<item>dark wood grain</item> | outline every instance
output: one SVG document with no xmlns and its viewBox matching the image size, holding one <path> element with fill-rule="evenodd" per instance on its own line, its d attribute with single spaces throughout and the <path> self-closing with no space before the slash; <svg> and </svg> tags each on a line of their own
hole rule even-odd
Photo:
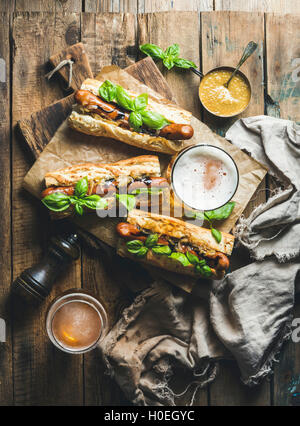
<svg viewBox="0 0 300 426">
<path fill-rule="evenodd" d="M 49 60 L 55 69 L 63 60 L 73 60 L 72 71 L 72 78 L 70 88 L 76 90 L 80 88 L 83 81 L 88 78 L 94 78 L 90 67 L 88 58 L 82 43 L 77 43 L 60 52 L 56 54 L 51 56 Z M 64 80 L 66 85 L 68 84 L 69 80 L 69 66 L 65 66 L 57 71 L 61 76 Z"/>
<path fill-rule="evenodd" d="M 91 13 L 83 13 L 81 24 L 81 40 L 85 47 L 94 76 L 100 71 L 103 66 L 114 64 L 118 65 L 123 68 L 135 62 L 136 56 L 136 17 L 132 14 L 124 13 L 116 14 L 106 13 L 97 14 Z"/>
<path fill-rule="evenodd" d="M 243 66 L 242 70 L 246 73 L 252 83 L 252 100 L 246 115 L 259 115 L 264 113 L 264 96 L 262 83 L 263 79 L 263 65 L 262 61 L 264 41 L 264 29 L 263 14 L 253 13 L 215 12 L 214 14 L 206 13 L 201 14 L 202 46 L 202 69 L 204 73 L 215 67 L 222 65 L 235 66 L 249 40 L 254 40 L 260 45 L 255 53 Z M 237 365 L 233 363 L 223 363 L 219 375 L 210 387 L 210 397 L 211 405 L 268 405 L 270 401 L 270 390 L 269 385 L 266 381 L 254 391 L 242 385 Z M 204 113 L 204 121 L 217 132 L 224 134 L 226 130 L 237 119 L 229 120 L 220 120 Z M 265 190 L 254 195 L 255 201 L 251 203 L 252 209 L 265 200 Z"/>
<path fill-rule="evenodd" d="M 0 292 L 0 318 L 6 322 L 6 342 L 0 343 L 0 405 L 11 405 L 13 402 L 13 384 L 12 361 L 12 340 L 11 342 L 12 329 L 10 303 L 11 263 L 11 226 L 10 201 L 11 185 L 10 181 L 11 165 L 11 153 L 10 140 L 11 136 L 10 117 L 10 107 L 11 103 L 10 90 L 10 49 L 9 36 L 10 18 L 9 14 L 0 13 L 0 145 L 1 149 L 0 162 L 0 180 L 2 185 L 0 209 L 0 214 L 1 218 L 0 225 L 1 244 L 0 267 L 0 275 L 1 279 Z"/>
<path fill-rule="evenodd" d="M 70 113 L 74 102 L 74 95 L 72 94 L 65 98 L 50 105 L 43 109 L 32 114 L 29 118 L 25 118 L 19 121 L 18 120 L 18 125 L 25 139 L 26 142 L 35 159 L 39 156 L 54 134 L 59 126 L 67 117 Z"/>
<path fill-rule="evenodd" d="M 55 405 L 79 405 L 83 404 L 82 357 L 69 357 L 55 349 L 47 337 L 44 324 L 46 308 L 53 297 L 68 288 L 81 287 L 81 263 L 79 259 L 56 284 L 50 298 L 37 310 L 15 299 L 13 308 L 14 328 L 13 342 L 14 354 L 14 404 L 19 405 Z M 80 16 L 76 14 L 67 14 L 33 13 L 18 13 L 14 15 L 12 31 L 13 46 L 12 83 L 13 90 L 12 119 L 13 124 L 64 96 L 56 80 L 49 82 L 45 79 L 46 67 L 49 57 L 63 48 L 67 47 L 66 36 L 69 29 L 74 27 L 74 21 L 79 29 Z M 36 262 L 40 257 L 50 235 L 51 227 L 48 217 L 32 199 L 22 189 L 23 178 L 32 162 L 24 148 L 23 143 L 18 134 L 14 133 L 12 152 L 13 167 L 12 172 L 13 183 L 12 190 L 12 221 L 13 237 L 12 241 L 13 263 L 13 275 L 14 279 L 22 271 Z"/>
<path fill-rule="evenodd" d="M 267 41 L 266 45 L 267 65 L 267 91 L 275 102 L 279 105 L 281 117 L 294 120 L 300 123 L 300 78 L 296 79 L 291 75 L 296 68 L 293 64 L 294 59 L 300 58 L 300 50 L 299 39 L 296 35 L 299 31 L 299 16 L 288 15 L 284 16 L 267 14 L 266 19 L 266 36 Z M 285 345 L 280 355 L 279 362 L 275 367 L 274 378 L 274 404 L 288 406 L 295 405 L 299 405 L 299 398 L 293 397 L 293 393 L 300 392 L 300 344 L 291 340 Z M 294 310 L 294 318 L 300 318 L 300 302 L 299 297 Z M 297 383 L 294 392 L 291 391 L 293 381 Z M 270 180 L 270 184 L 274 189 L 274 184 Z"/>
<path fill-rule="evenodd" d="M 143 65 L 138 67 L 135 63 L 126 68 L 126 71 L 135 78 L 140 81 L 144 84 L 147 85 L 160 94 L 170 100 L 173 100 L 175 103 L 175 98 L 167 82 L 163 77 L 161 73 L 150 57 L 146 57 L 143 61 Z"/>
<path fill-rule="evenodd" d="M 30 158 L 23 149 L 23 142 L 15 133 L 13 140 L 13 171 L 12 176 L 7 167 L 9 159 L 9 120 L 17 121 L 50 104 L 63 96 L 56 79 L 50 83 L 46 83 L 43 76 L 50 69 L 44 66 L 50 56 L 67 46 L 66 38 L 73 41 L 80 34 L 73 18 L 47 15 L 42 20 L 38 14 L 30 17 L 25 13 L 14 16 L 15 21 L 11 47 L 14 86 L 10 83 L 13 93 L 13 118 L 8 114 L 9 96 L 0 84 L 1 99 L 0 104 L 0 139 L 1 145 L 0 168 L 1 178 L 7 182 L 1 208 L 1 261 L 0 265 L 1 291 L 0 316 L 9 316 L 10 312 L 7 291 L 10 280 L 10 217 L 5 213 L 9 207 L 9 186 L 13 175 L 12 212 L 13 221 L 12 246 L 14 276 L 39 258 L 48 235 L 49 223 L 35 203 L 21 191 L 22 178 L 32 163 Z M 44 311 L 36 313 L 19 305 L 14 305 L 14 333 L 13 346 L 9 340 L 5 348 L 1 345 L 0 382 L 0 405 L 12 403 L 11 348 L 15 346 L 15 404 L 79 404 L 83 402 L 82 367 L 74 368 L 74 360 L 56 351 L 49 345 L 43 329 Z M 300 56 L 297 46 L 297 17 L 286 16 L 282 17 L 266 14 L 267 55 L 267 67 L 264 81 L 268 80 L 268 90 L 280 101 L 283 117 L 299 120 L 299 109 L 296 104 L 297 98 L 287 95 L 296 92 L 288 87 L 290 80 L 284 80 L 286 69 L 290 70 L 291 60 Z M 117 62 L 119 54 L 125 67 L 136 58 L 138 42 L 135 31 L 135 18 L 130 30 L 131 40 L 128 50 L 124 41 L 120 50 L 117 44 L 119 30 L 109 28 L 109 21 L 105 22 L 102 16 L 97 18 L 91 14 L 85 14 L 85 45 L 90 47 L 89 55 L 97 72 L 101 66 L 111 63 L 110 54 Z M 132 3 L 127 0 L 99 1 L 85 0 L 86 11 L 133 11 L 136 6 L 140 12 L 181 8 L 183 4 L 196 10 L 215 4 L 215 8 L 236 8 L 238 3 L 228 0 L 207 0 L 187 2 L 183 1 L 170 1 L 144 0 Z M 236 386 L 238 375 L 236 368 L 228 364 L 210 395 L 212 404 L 270 404 L 263 388 L 245 391 L 243 386 Z M 95 352 L 87 355 L 93 368 L 87 369 L 84 384 L 88 397 L 85 404 L 121 404 L 124 400 L 117 387 L 113 387 L 109 378 L 104 376 L 102 365 Z M 292 379 L 297 377 L 300 372 L 298 346 L 290 342 L 281 354 L 280 363 L 275 369 L 273 394 L 275 405 L 291 405 L 293 401 L 288 389 Z M 35 10 L 51 12 L 66 11 L 80 11 L 83 4 L 80 0 L 55 1 L 51 2 L 31 0 L 3 0 L 0 4 L 0 11 L 24 11 Z M 110 283 L 110 273 L 105 271 L 101 262 L 93 264 L 93 255 L 87 252 L 83 256 L 90 257 L 89 263 L 82 262 L 86 269 L 85 278 L 89 280 L 89 287 L 98 289 L 98 276 Z M 288 7 L 296 12 L 296 5 L 282 0 L 273 5 L 270 1 L 260 2 L 239 2 L 243 9 L 269 11 L 286 12 Z M 9 21 L 3 19 L 0 23 L 0 56 L 9 59 L 8 37 Z M 78 286 L 78 264 L 75 272 L 69 272 L 58 285 L 58 292 L 73 283 Z M 102 56 L 101 45 L 104 39 L 103 34 L 95 38 L 87 31 L 98 31 L 103 22 L 107 33 L 106 48 Z M 178 38 L 174 30 L 167 32 L 168 38 L 161 34 L 157 38 L 158 45 Z M 194 45 L 199 33 L 193 28 L 187 27 L 186 36 L 191 35 L 191 49 L 198 52 Z M 56 38 L 52 28 L 60 28 L 64 19 L 69 32 L 58 30 Z M 248 25 L 244 27 L 245 35 L 252 27 Z M 109 37 L 116 37 L 113 43 L 109 44 Z M 30 38 L 28 34 L 33 28 L 34 37 Z M 199 403 L 208 403 L 204 396 Z M 202 37 L 202 49 L 207 41 Z M 300 316 L 299 307 L 294 314 Z M 279 100 L 283 89 L 284 99 Z M 276 56 L 277 45 L 281 51 Z M 26 87 L 23 94 L 21 83 Z M 173 84 L 173 75 L 168 81 Z M 39 137 L 36 132 L 35 144 Z M 14 30 L 18 27 L 18 37 Z M 38 98 L 37 92 L 44 94 Z M 153 31 L 150 24 L 147 30 Z M 3 104 L 6 109 L 3 115 Z M 87 20 L 93 24 L 87 25 Z M 92 45 L 94 39 L 97 45 Z"/>
</svg>

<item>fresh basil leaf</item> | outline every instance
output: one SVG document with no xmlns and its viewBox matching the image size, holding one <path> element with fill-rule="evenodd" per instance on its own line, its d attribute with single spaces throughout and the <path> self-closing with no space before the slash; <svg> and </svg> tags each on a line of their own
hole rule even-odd
<svg viewBox="0 0 300 426">
<path fill-rule="evenodd" d="M 96 206 L 96 210 L 104 210 L 108 207 L 108 203 L 107 199 L 100 197 L 99 196 L 99 200 L 97 202 Z"/>
<path fill-rule="evenodd" d="M 118 199 L 120 203 L 124 205 L 128 211 L 130 211 L 135 208 L 136 202 L 135 196 L 130 194 L 116 194 L 116 198 Z"/>
<path fill-rule="evenodd" d="M 93 194 L 95 195 L 88 196 L 84 198 L 81 200 L 82 204 L 90 209 L 92 209 L 96 210 L 98 207 L 99 201 L 100 203 L 101 198 L 99 195 Z M 107 205 L 107 201 L 105 199 L 106 203 Z"/>
<path fill-rule="evenodd" d="M 201 274 L 204 278 L 208 278 L 211 277 L 212 273 L 212 272 L 211 268 L 207 265 L 200 266 L 202 265 L 196 265 L 195 270 L 197 273 Z"/>
<path fill-rule="evenodd" d="M 210 277 L 212 275 L 212 271 L 210 267 L 208 265 L 204 265 L 202 268 L 201 272 L 204 277 Z"/>
<path fill-rule="evenodd" d="M 134 109 L 133 99 L 132 98 L 127 92 L 124 88 L 118 85 L 116 89 L 116 98 L 118 105 L 119 105 L 125 109 L 131 111 L 135 110 Z"/>
<path fill-rule="evenodd" d="M 145 242 L 145 246 L 149 248 L 153 247 L 157 244 L 158 238 L 158 234 L 149 234 Z"/>
<path fill-rule="evenodd" d="M 152 250 L 155 254 L 160 255 L 170 255 L 171 253 L 171 248 L 167 245 L 158 245 L 153 247 L 152 246 Z"/>
<path fill-rule="evenodd" d="M 194 255 L 194 254 L 187 250 L 186 255 L 186 256 L 188 260 L 191 264 L 196 265 L 200 263 L 200 261 L 198 257 L 199 256 Z"/>
<path fill-rule="evenodd" d="M 57 212 L 67 210 L 69 207 L 71 203 L 70 198 L 69 196 L 63 193 L 59 192 L 55 192 L 49 195 L 48 195 L 41 200 L 42 202 L 49 210 Z"/>
<path fill-rule="evenodd" d="M 172 56 L 173 58 L 174 59 L 178 57 L 179 53 L 179 45 L 175 43 L 171 45 L 165 50 L 165 56 Z"/>
<path fill-rule="evenodd" d="M 78 181 L 75 187 L 75 192 L 74 192 L 77 197 L 81 198 L 85 196 L 88 190 L 88 179 L 89 178 L 85 177 Z"/>
<path fill-rule="evenodd" d="M 207 218 L 209 220 L 221 220 L 226 219 L 229 217 L 233 210 L 235 205 L 235 202 L 228 202 L 228 203 L 221 207 L 215 210 L 207 211 L 205 213 L 205 218 Z"/>
<path fill-rule="evenodd" d="M 158 130 L 169 124 L 169 123 L 168 119 L 167 121 L 164 116 L 156 112 L 148 110 L 146 110 L 141 112 L 143 123 L 149 128 Z"/>
<path fill-rule="evenodd" d="M 166 56 L 165 55 L 162 49 L 156 45 L 154 44 L 147 43 L 143 45 L 142 45 L 139 47 L 142 52 L 147 55 L 152 57 L 154 59 L 162 59 Z"/>
<path fill-rule="evenodd" d="M 147 252 L 148 252 L 148 248 L 144 246 L 142 246 L 135 254 L 137 255 L 135 256 L 142 257 L 146 256 Z"/>
<path fill-rule="evenodd" d="M 132 240 L 127 242 L 126 241 L 126 245 L 128 249 L 133 250 L 138 250 L 143 246 L 143 242 L 139 240 Z"/>
<path fill-rule="evenodd" d="M 76 204 L 75 205 L 75 210 L 78 215 L 82 216 L 84 212 L 83 207 L 78 203 Z"/>
<path fill-rule="evenodd" d="M 185 254 L 177 252 L 172 252 L 170 256 L 167 256 L 170 258 L 178 261 L 184 266 L 189 266 L 191 264 L 187 258 Z"/>
<path fill-rule="evenodd" d="M 138 112 L 131 112 L 129 117 L 129 121 L 130 125 L 135 131 L 139 131 L 139 130 L 143 123 L 142 117 L 140 113 Z"/>
<path fill-rule="evenodd" d="M 115 100 L 116 96 L 116 90 L 117 86 L 109 80 L 107 80 L 100 86 L 99 91 L 99 93 L 100 97 L 108 102 L 111 102 Z"/>
<path fill-rule="evenodd" d="M 213 236 L 218 243 L 220 243 L 222 239 L 222 235 L 220 231 L 214 228 L 211 228 L 211 232 Z"/>
<path fill-rule="evenodd" d="M 134 110 L 137 112 L 141 111 L 146 108 L 146 107 L 148 103 L 148 94 L 146 93 L 144 93 L 138 96 L 134 99 Z"/>
<path fill-rule="evenodd" d="M 192 68 L 190 67 L 197 68 L 196 64 L 194 62 L 181 58 L 176 58 L 173 60 L 176 67 L 187 69 Z"/>
<path fill-rule="evenodd" d="M 173 58 L 174 57 L 168 56 L 164 58 L 163 61 L 164 66 L 169 70 L 173 68 L 174 67 L 174 63 Z"/>
</svg>

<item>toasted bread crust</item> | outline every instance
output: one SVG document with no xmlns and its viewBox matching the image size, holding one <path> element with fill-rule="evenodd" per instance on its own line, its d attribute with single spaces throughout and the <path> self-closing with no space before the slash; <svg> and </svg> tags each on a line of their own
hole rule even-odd
<svg viewBox="0 0 300 426">
<path fill-rule="evenodd" d="M 88 135 L 105 137 L 120 141 L 128 144 L 134 146 L 151 151 L 160 152 L 168 154 L 174 154 L 182 149 L 183 145 L 182 141 L 172 141 L 162 137 L 139 133 L 117 126 L 114 122 L 106 120 L 96 114 L 90 115 L 73 111 L 68 119 L 69 126 L 78 131 Z"/>
<path fill-rule="evenodd" d="M 227 255 L 231 255 L 234 243 L 234 236 L 230 234 L 222 232 L 222 239 L 220 243 L 217 242 L 212 235 L 210 230 L 183 221 L 178 219 L 166 216 L 149 213 L 134 209 L 128 213 L 127 221 L 132 224 L 138 225 L 140 228 L 149 230 L 162 235 L 164 234 L 177 239 L 185 238 L 192 245 L 198 248 L 201 253 L 206 256 L 213 256 L 217 251 Z"/>
<path fill-rule="evenodd" d="M 152 177 L 160 177 L 160 166 L 158 157 L 153 155 L 144 155 L 119 161 L 111 164 L 91 163 L 78 164 L 52 172 L 47 173 L 45 176 L 45 181 L 46 187 L 53 186 L 71 186 L 77 183 L 81 179 L 87 175 L 89 182 L 98 183 L 107 179 L 114 179 L 118 181 L 124 177 L 137 178 L 146 175 Z"/>
</svg>

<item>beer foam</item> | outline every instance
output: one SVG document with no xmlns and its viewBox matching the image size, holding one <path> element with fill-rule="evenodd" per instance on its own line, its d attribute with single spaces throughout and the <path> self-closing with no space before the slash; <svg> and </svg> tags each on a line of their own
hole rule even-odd
<svg viewBox="0 0 300 426">
<path fill-rule="evenodd" d="M 233 160 L 226 152 L 211 145 L 199 145 L 187 150 L 179 156 L 173 167 L 172 176 L 172 180 L 173 188 L 176 194 L 184 203 L 193 208 L 199 210 L 213 210 L 227 203 L 233 196 L 236 190 L 238 183 L 238 172 Z"/>
</svg>

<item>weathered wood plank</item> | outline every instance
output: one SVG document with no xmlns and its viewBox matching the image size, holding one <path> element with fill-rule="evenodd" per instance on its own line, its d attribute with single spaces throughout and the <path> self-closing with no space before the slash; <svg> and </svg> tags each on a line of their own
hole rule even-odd
<svg viewBox="0 0 300 426">
<path fill-rule="evenodd" d="M 208 11 L 213 10 L 213 0 L 142 0 L 138 2 L 139 8 L 139 12 L 147 13 L 148 12 L 171 11 L 171 10 L 184 11 Z"/>
<path fill-rule="evenodd" d="M 266 16 L 266 45 L 267 67 L 267 90 L 275 102 L 279 102 L 281 118 L 294 120 L 300 122 L 299 98 L 300 94 L 300 76 L 298 75 L 300 71 L 300 46 L 299 25 L 300 15 L 287 15 L 283 16 L 268 14 Z M 273 381 L 274 383 L 274 405 L 293 405 L 297 399 L 292 396 L 293 393 L 290 388 L 293 381 L 299 382 L 300 362 L 300 350 L 299 343 L 295 343 L 290 340 L 285 346 L 280 356 L 280 362 L 276 364 Z M 294 318 L 300 318 L 300 304 L 298 299 L 294 311 Z M 296 385 L 295 393 L 299 392 L 299 385 Z"/>
<path fill-rule="evenodd" d="M 90 63 L 94 76 L 98 73 L 103 66 L 107 65 L 116 64 L 123 68 L 133 63 L 136 55 L 135 36 L 135 16 L 131 14 L 114 14 L 106 13 L 102 14 L 82 13 L 81 40 L 83 42 L 87 54 L 90 59 Z M 134 59 L 130 59 L 128 55 L 131 51 Z"/>
<path fill-rule="evenodd" d="M 46 310 L 49 300 L 36 310 L 15 299 L 13 308 L 14 322 L 13 346 L 14 350 L 14 396 L 16 405 L 24 405 L 81 404 L 83 399 L 82 372 L 81 365 L 82 357 L 68 357 L 54 349 L 46 335 L 44 323 Z M 24 117 L 28 117 L 33 111 L 38 110 L 63 96 L 56 81 L 48 82 L 44 76 L 46 72 L 45 64 L 50 56 L 67 45 L 67 35 L 69 30 L 80 23 L 79 15 L 73 14 L 65 15 L 45 13 L 16 13 L 13 22 L 13 94 L 12 117 L 13 124 Z M 45 247 L 51 228 L 48 217 L 43 211 L 38 202 L 34 204 L 32 199 L 22 189 L 22 180 L 31 163 L 23 148 L 22 141 L 15 132 L 13 140 L 12 152 L 13 168 L 12 172 L 13 182 L 12 226 L 13 230 L 13 274 L 14 278 L 23 270 L 37 261 L 40 257 L 43 245 Z M 50 298 L 68 288 L 81 286 L 80 259 L 58 282 Z"/>
<path fill-rule="evenodd" d="M 138 0 L 85 0 L 85 7 L 84 12 L 119 12 L 136 13 L 138 10 Z"/>
<path fill-rule="evenodd" d="M 114 64 L 124 67 L 132 63 L 127 54 L 135 43 L 135 15 L 110 13 L 98 14 L 82 13 L 81 39 L 84 44 L 94 75 L 98 73 L 103 66 Z M 128 290 L 115 279 L 105 266 L 106 263 L 112 268 L 111 262 L 101 256 L 93 254 L 91 250 L 85 249 L 82 256 L 83 264 L 82 274 L 84 287 L 103 300 L 107 309 L 111 324 L 117 319 L 118 305 L 126 303 L 126 299 Z M 124 404 L 124 398 L 116 383 L 104 374 L 102 362 L 97 351 L 84 356 L 85 400 L 85 405 L 112 404 L 117 405 Z"/>
<path fill-rule="evenodd" d="M 266 14 L 266 29 L 267 79 L 267 84 L 268 92 L 271 96 L 273 100 L 279 103 L 281 118 L 294 120 L 300 122 L 300 50 L 300 39 L 299 28 L 300 14 L 296 15 L 292 14 L 283 16 L 278 15 Z"/>
<path fill-rule="evenodd" d="M 15 0 L 2 0 L 0 3 L 0 12 L 13 12 L 15 7 Z"/>
<path fill-rule="evenodd" d="M 10 20 L 8 13 L 0 13 L 0 145 L 1 149 L 0 156 L 0 178 L 2 186 L 2 190 L 0 212 L 1 219 L 0 224 L 1 246 L 0 259 L 0 309 L 1 327 L 3 319 L 6 324 L 6 342 L 0 342 L 0 405 L 12 405 L 13 401 L 12 349 L 12 344 L 11 339 L 12 329 L 10 303 L 9 299 L 11 279 L 11 205 L 11 185 L 10 181 L 11 163 L 11 152 L 10 141 L 11 137 L 10 116 L 10 107 L 11 103 L 10 90 L 10 44 L 9 40 Z M 1 336 L 4 337 L 2 331 Z"/>
<path fill-rule="evenodd" d="M 81 12 L 82 8 L 82 0 L 51 0 L 53 1 L 45 0 L 14 0 L 15 4 L 15 11 L 42 12 Z"/>
<path fill-rule="evenodd" d="M 224 65 L 234 66 L 238 61 L 246 44 L 252 39 L 259 43 L 259 48 L 245 64 L 242 69 L 251 81 L 253 92 L 251 103 L 244 116 L 263 114 L 264 110 L 263 71 L 263 55 L 264 29 L 263 14 L 253 13 L 254 14 L 240 13 L 219 12 L 202 14 L 202 65 L 204 73 L 217 66 Z M 242 385 L 240 380 L 237 365 L 232 363 L 224 363 L 216 380 L 210 385 L 210 405 L 242 405 L 246 404 L 263 405 L 268 405 L 270 401 L 269 383 L 264 383 L 260 388 L 253 391 Z M 204 112 L 204 121 L 210 125 L 214 130 L 224 134 L 227 128 L 232 124 L 234 120 L 217 120 Z M 263 191 L 254 196 L 255 202 L 251 203 L 252 208 L 265 200 L 265 192 Z"/>
<path fill-rule="evenodd" d="M 215 0 L 215 10 L 245 11 L 250 12 L 254 11 L 263 12 L 273 12 L 282 14 L 295 12 L 296 10 L 300 8 L 300 1 L 298 0 L 291 1 L 283 0 L 227 0 Z"/>
<path fill-rule="evenodd" d="M 144 84 L 150 87 L 157 92 L 161 94 L 168 99 L 173 100 L 173 94 L 169 86 L 164 79 L 163 80 L 161 74 L 151 58 L 147 56 L 143 61 L 143 66 L 137 66 L 138 62 L 126 68 L 126 71 L 135 78 L 142 82 Z"/>
<path fill-rule="evenodd" d="M 155 43 L 164 49 L 174 42 L 180 44 L 180 56 L 193 61 L 198 65 L 200 62 L 199 51 L 199 16 L 197 12 L 164 12 L 166 13 L 143 14 L 138 17 L 138 31 L 139 37 L 138 44 L 151 43 Z M 159 67 L 168 83 L 172 89 L 174 96 L 178 103 L 193 113 L 198 118 L 201 116 L 199 99 L 197 94 L 199 78 L 193 74 L 189 70 L 175 69 L 168 71 L 159 63 Z"/>
</svg>

